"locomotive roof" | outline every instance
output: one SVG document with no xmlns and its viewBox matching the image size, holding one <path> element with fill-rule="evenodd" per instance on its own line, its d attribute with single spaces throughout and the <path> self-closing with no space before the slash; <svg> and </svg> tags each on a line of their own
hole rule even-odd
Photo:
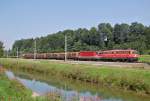
<svg viewBox="0 0 150 101">
<path fill-rule="evenodd" d="M 115 49 L 113 50 L 106 50 L 102 51 L 102 52 L 115 51 L 135 51 L 137 50 L 129 49 L 124 50 L 126 49 Z"/>
</svg>

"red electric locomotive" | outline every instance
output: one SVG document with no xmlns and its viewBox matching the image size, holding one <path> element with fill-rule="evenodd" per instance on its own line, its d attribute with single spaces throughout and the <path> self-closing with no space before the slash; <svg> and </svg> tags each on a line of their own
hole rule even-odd
<svg viewBox="0 0 150 101">
<path fill-rule="evenodd" d="M 106 51 L 99 51 L 98 53 L 98 57 L 103 60 L 113 60 L 116 61 L 114 60 L 128 61 L 137 61 L 139 56 L 137 53 L 137 51 L 133 50 L 110 50 Z"/>
<path fill-rule="evenodd" d="M 137 51 L 133 50 L 108 50 L 106 51 L 83 51 L 79 52 L 79 54 L 78 58 L 81 60 L 104 60 L 119 61 L 137 61 L 139 56 L 137 53 Z"/>
<path fill-rule="evenodd" d="M 78 58 L 78 59 L 83 60 L 97 60 L 98 59 L 98 55 L 96 51 L 81 51 L 80 53 L 79 51 Z"/>
</svg>

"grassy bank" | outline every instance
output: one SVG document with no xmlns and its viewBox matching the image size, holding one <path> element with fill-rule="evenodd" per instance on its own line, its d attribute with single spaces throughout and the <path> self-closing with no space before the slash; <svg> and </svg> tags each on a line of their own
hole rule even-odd
<svg viewBox="0 0 150 101">
<path fill-rule="evenodd" d="M 31 98 L 32 92 L 29 90 L 28 90 L 16 80 L 10 80 L 3 74 L 5 73 L 0 73 L 0 99 L 4 101 L 10 100 L 13 101 L 32 101 L 29 99 L 33 99 Z"/>
<path fill-rule="evenodd" d="M 139 62 L 149 63 L 150 65 L 150 55 L 141 55 L 139 59 Z"/>
<path fill-rule="evenodd" d="M 115 87 L 126 90 L 130 90 L 134 91 L 138 93 L 145 94 L 150 94 L 150 71 L 139 69 L 133 69 L 115 68 L 102 67 L 96 68 L 99 66 L 73 64 L 60 63 L 56 62 L 52 62 L 45 60 L 39 60 L 35 61 L 33 60 L 15 59 L 0 59 L 0 65 L 1 63 L 4 67 L 9 68 L 20 69 L 25 70 L 31 73 L 35 72 L 42 73 L 48 76 L 59 76 L 73 79 L 77 79 L 81 81 L 99 84 L 99 85 L 103 85 L 109 87 Z"/>
<path fill-rule="evenodd" d="M 57 77 L 53 76 L 50 77 L 42 74 L 40 73 L 29 73 L 28 71 L 18 70 L 17 71 L 13 70 L 12 70 L 15 75 L 19 76 L 17 77 L 22 77 L 27 79 L 32 80 L 34 79 L 42 82 L 46 82 L 48 84 L 56 87 L 57 88 L 61 88 L 68 89 L 68 88 L 72 90 L 76 91 L 80 93 L 80 92 L 84 92 L 86 91 L 90 92 L 94 95 L 101 94 L 99 95 L 103 95 L 102 99 L 107 99 L 112 97 L 118 99 L 116 98 L 120 98 L 126 101 L 128 100 L 133 101 L 149 101 L 150 97 L 150 96 L 146 95 L 148 96 L 139 95 L 131 91 L 123 91 L 119 89 L 116 89 L 112 88 L 114 89 L 109 88 L 99 85 L 95 84 L 91 84 L 77 80 L 69 79 L 61 77 Z"/>
<path fill-rule="evenodd" d="M 47 96 L 41 97 L 34 97 L 32 96 L 33 92 L 30 90 L 24 87 L 18 80 L 14 79 L 11 80 L 7 78 L 7 77 L 4 72 L 1 72 L 0 70 L 0 101 L 54 101 L 52 100 L 51 99 L 51 98 Z M 60 100 L 55 100 L 58 101 Z"/>
</svg>

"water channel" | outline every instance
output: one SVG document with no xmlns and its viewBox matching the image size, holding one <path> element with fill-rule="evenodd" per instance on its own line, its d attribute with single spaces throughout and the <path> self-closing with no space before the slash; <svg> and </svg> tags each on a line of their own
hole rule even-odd
<svg viewBox="0 0 150 101">
<path fill-rule="evenodd" d="M 56 77 L 49 77 L 45 76 L 45 77 L 41 75 L 33 73 L 29 73 L 22 71 L 18 71 L 8 70 L 4 73 L 11 79 L 16 79 L 20 81 L 24 86 L 30 89 L 34 92 L 35 92 L 41 96 L 45 96 L 46 94 L 50 94 L 55 93 L 59 94 L 63 100 L 64 101 L 72 101 L 72 99 L 77 99 L 80 101 L 150 101 L 150 97 L 146 96 L 141 96 L 136 94 L 132 92 L 128 92 L 124 91 L 116 90 L 109 88 L 99 87 L 98 85 L 83 83 L 83 82 L 71 80 L 58 78 Z"/>
</svg>

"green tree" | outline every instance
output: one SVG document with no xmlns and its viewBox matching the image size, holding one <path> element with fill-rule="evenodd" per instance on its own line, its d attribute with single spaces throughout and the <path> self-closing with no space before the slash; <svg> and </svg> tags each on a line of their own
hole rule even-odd
<svg viewBox="0 0 150 101">
<path fill-rule="evenodd" d="M 113 41 L 112 37 L 112 33 L 113 29 L 111 25 L 108 23 L 102 23 L 98 25 L 98 31 L 100 35 L 100 45 L 101 49 L 107 49 L 107 47 L 111 48 L 110 44 L 111 45 L 110 43 L 114 43 L 111 41 Z M 107 40 L 106 41 L 106 39 L 107 39 Z"/>
<path fill-rule="evenodd" d="M 144 34 L 145 33 L 146 40 L 147 48 L 150 49 L 150 27 L 146 27 L 145 30 Z"/>
<path fill-rule="evenodd" d="M 113 35 L 113 39 L 116 45 L 117 44 L 121 44 L 128 41 L 129 35 L 128 36 L 129 32 L 129 25 L 127 24 L 123 24 L 125 23 L 118 25 L 120 24 L 116 24 L 114 27 Z"/>
<path fill-rule="evenodd" d="M 3 42 L 0 41 L 0 56 L 1 58 L 4 54 L 4 49 Z"/>
</svg>

